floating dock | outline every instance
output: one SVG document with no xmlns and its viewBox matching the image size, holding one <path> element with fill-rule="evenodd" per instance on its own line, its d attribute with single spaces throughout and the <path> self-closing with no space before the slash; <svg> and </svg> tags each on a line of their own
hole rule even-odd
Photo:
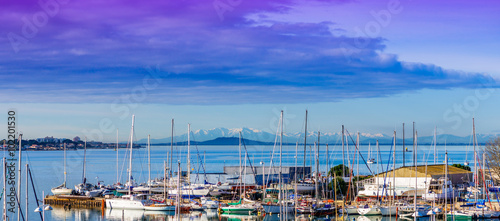
<svg viewBox="0 0 500 221">
<path fill-rule="evenodd" d="M 60 196 L 47 195 L 45 198 L 45 202 L 46 204 L 50 204 L 52 206 L 61 206 L 75 208 L 104 208 L 105 206 L 105 199 L 100 197 L 95 197 L 97 198 L 84 196 L 66 195 L 58 195 Z"/>
</svg>

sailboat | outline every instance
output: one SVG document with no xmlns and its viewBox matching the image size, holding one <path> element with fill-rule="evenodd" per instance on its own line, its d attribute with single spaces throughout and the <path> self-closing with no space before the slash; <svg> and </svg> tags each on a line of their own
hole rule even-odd
<svg viewBox="0 0 500 221">
<path fill-rule="evenodd" d="M 220 211 L 227 214 L 241 214 L 250 215 L 255 212 L 257 211 L 257 210 L 260 206 L 261 205 L 253 201 L 251 201 L 253 203 L 249 204 L 241 203 L 244 198 L 244 193 L 243 191 L 243 195 L 237 203 L 230 203 L 229 202 L 227 206 L 220 207 Z M 239 144 L 240 154 L 241 152 L 241 131 L 239 134 Z M 240 176 L 241 174 L 241 160 L 240 162 Z M 246 158 L 245 160 L 245 169 L 246 167 Z M 245 187 L 241 190 L 245 191 Z M 250 200 L 245 199 L 245 201 L 250 201 Z M 240 160 L 241 158 L 241 153 L 240 156 Z M 246 177 L 246 172 L 245 175 Z M 240 184 L 241 186 L 241 181 Z"/>
<path fill-rule="evenodd" d="M 310 194 L 314 192 L 316 188 L 315 187 L 314 181 L 311 179 L 306 179 L 305 169 L 306 163 L 306 156 L 307 136 L 307 124 L 308 112 L 306 109 L 305 120 L 305 124 L 304 143 L 304 162 L 303 160 L 304 165 L 303 169 L 302 180 L 295 182 L 292 184 L 296 189 L 298 194 L 306 194 L 304 193 Z"/>
<path fill-rule="evenodd" d="M 211 189 L 211 188 L 203 184 L 191 184 L 190 177 L 191 170 L 190 155 L 190 124 L 188 124 L 188 138 L 187 145 L 188 143 L 187 164 L 187 179 L 184 185 L 179 188 L 179 191 L 177 188 L 168 190 L 168 194 L 171 195 L 176 195 L 180 190 L 181 197 L 184 198 L 198 198 L 206 196 L 210 193 Z M 178 180 L 180 178 L 179 174 L 178 176 Z"/>
<path fill-rule="evenodd" d="M 369 154 L 367 162 L 368 164 L 372 164 L 376 163 L 376 162 L 375 158 L 372 158 L 371 155 L 371 146 L 369 142 Z"/>
<path fill-rule="evenodd" d="M 115 209 L 137 209 L 144 210 L 147 202 L 147 196 L 149 195 L 144 194 L 131 195 L 131 189 L 130 184 L 128 190 L 128 195 L 125 195 L 120 198 L 106 199 L 106 208 Z M 134 123 L 135 119 L 135 115 L 132 115 L 132 121 L 130 141 L 130 153 L 128 175 L 128 184 L 132 183 L 132 161 L 133 143 Z"/>
<path fill-rule="evenodd" d="M 282 198 L 285 194 L 286 190 L 284 190 L 284 185 L 282 181 L 282 154 L 283 132 L 283 111 L 281 111 L 280 126 L 280 158 L 279 173 L 278 194 L 278 201 L 275 205 L 271 203 L 262 205 L 263 208 L 266 213 L 273 213 L 277 214 L 277 213 L 281 214 L 286 213 L 291 213 L 293 212 L 295 208 L 292 202 L 288 202 Z"/>
<path fill-rule="evenodd" d="M 66 168 L 66 143 L 64 143 L 64 163 L 64 183 L 59 186 L 52 188 L 51 191 L 54 195 L 69 195 L 74 191 L 71 189 L 66 187 L 66 180 L 67 182 L 66 175 L 67 175 Z"/>
</svg>

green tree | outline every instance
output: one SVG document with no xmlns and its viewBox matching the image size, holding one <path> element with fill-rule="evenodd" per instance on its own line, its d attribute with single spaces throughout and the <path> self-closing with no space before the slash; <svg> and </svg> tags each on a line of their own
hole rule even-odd
<svg viewBox="0 0 500 221">
<path fill-rule="evenodd" d="M 342 197 L 340 196 L 345 196 L 347 192 L 348 185 L 347 184 L 341 177 L 337 177 L 336 180 L 336 193 L 338 198 Z M 332 180 L 329 185 L 329 189 L 331 190 L 335 190 L 334 184 L 335 186 L 335 180 Z"/>
<path fill-rule="evenodd" d="M 466 166 L 461 164 L 452 164 L 452 166 L 462 169 L 466 170 L 471 171 L 471 170 L 470 166 Z"/>
<path fill-rule="evenodd" d="M 328 174 L 329 176 L 334 177 L 334 175 L 337 176 L 341 177 L 343 175 L 342 172 L 343 171 L 346 176 L 349 176 L 350 172 L 348 167 L 343 165 L 344 164 L 341 164 L 331 168 Z"/>
</svg>

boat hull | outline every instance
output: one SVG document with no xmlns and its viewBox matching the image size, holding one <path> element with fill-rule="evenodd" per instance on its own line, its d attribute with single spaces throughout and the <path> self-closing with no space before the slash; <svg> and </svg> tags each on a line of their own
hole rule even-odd
<svg viewBox="0 0 500 221">
<path fill-rule="evenodd" d="M 70 195 L 73 191 L 72 189 L 66 188 L 54 188 L 52 190 L 51 188 L 51 192 L 54 194 L 52 195 Z"/>
<path fill-rule="evenodd" d="M 377 207 L 371 207 L 369 208 L 358 208 L 357 210 L 360 215 L 368 216 L 369 215 L 382 215 L 381 210 Z"/>
<path fill-rule="evenodd" d="M 399 209 L 395 206 L 390 206 L 384 207 L 386 206 L 382 206 L 378 209 L 380 209 L 380 211 L 383 216 L 392 216 L 397 214 L 398 210 Z"/>
<path fill-rule="evenodd" d="M 221 207 L 222 212 L 228 214 L 236 214 L 249 215 L 255 212 L 256 210 L 256 208 L 250 207 L 233 207 L 229 206 L 231 207 Z"/>
<path fill-rule="evenodd" d="M 106 202 L 106 208 L 111 209 L 129 209 L 144 210 L 145 208 L 144 203 L 141 201 L 136 200 L 116 199 L 107 199 Z"/>
</svg>

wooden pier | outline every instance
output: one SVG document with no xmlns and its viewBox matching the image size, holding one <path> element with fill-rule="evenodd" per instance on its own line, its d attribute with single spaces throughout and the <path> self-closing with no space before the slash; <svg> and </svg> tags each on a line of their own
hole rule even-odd
<svg viewBox="0 0 500 221">
<path fill-rule="evenodd" d="M 97 198 L 81 196 L 66 195 L 62 195 L 58 196 L 47 195 L 45 198 L 45 203 L 50 205 L 53 206 L 61 206 L 71 208 L 104 208 L 105 206 L 105 199 L 99 197 Z"/>
</svg>

